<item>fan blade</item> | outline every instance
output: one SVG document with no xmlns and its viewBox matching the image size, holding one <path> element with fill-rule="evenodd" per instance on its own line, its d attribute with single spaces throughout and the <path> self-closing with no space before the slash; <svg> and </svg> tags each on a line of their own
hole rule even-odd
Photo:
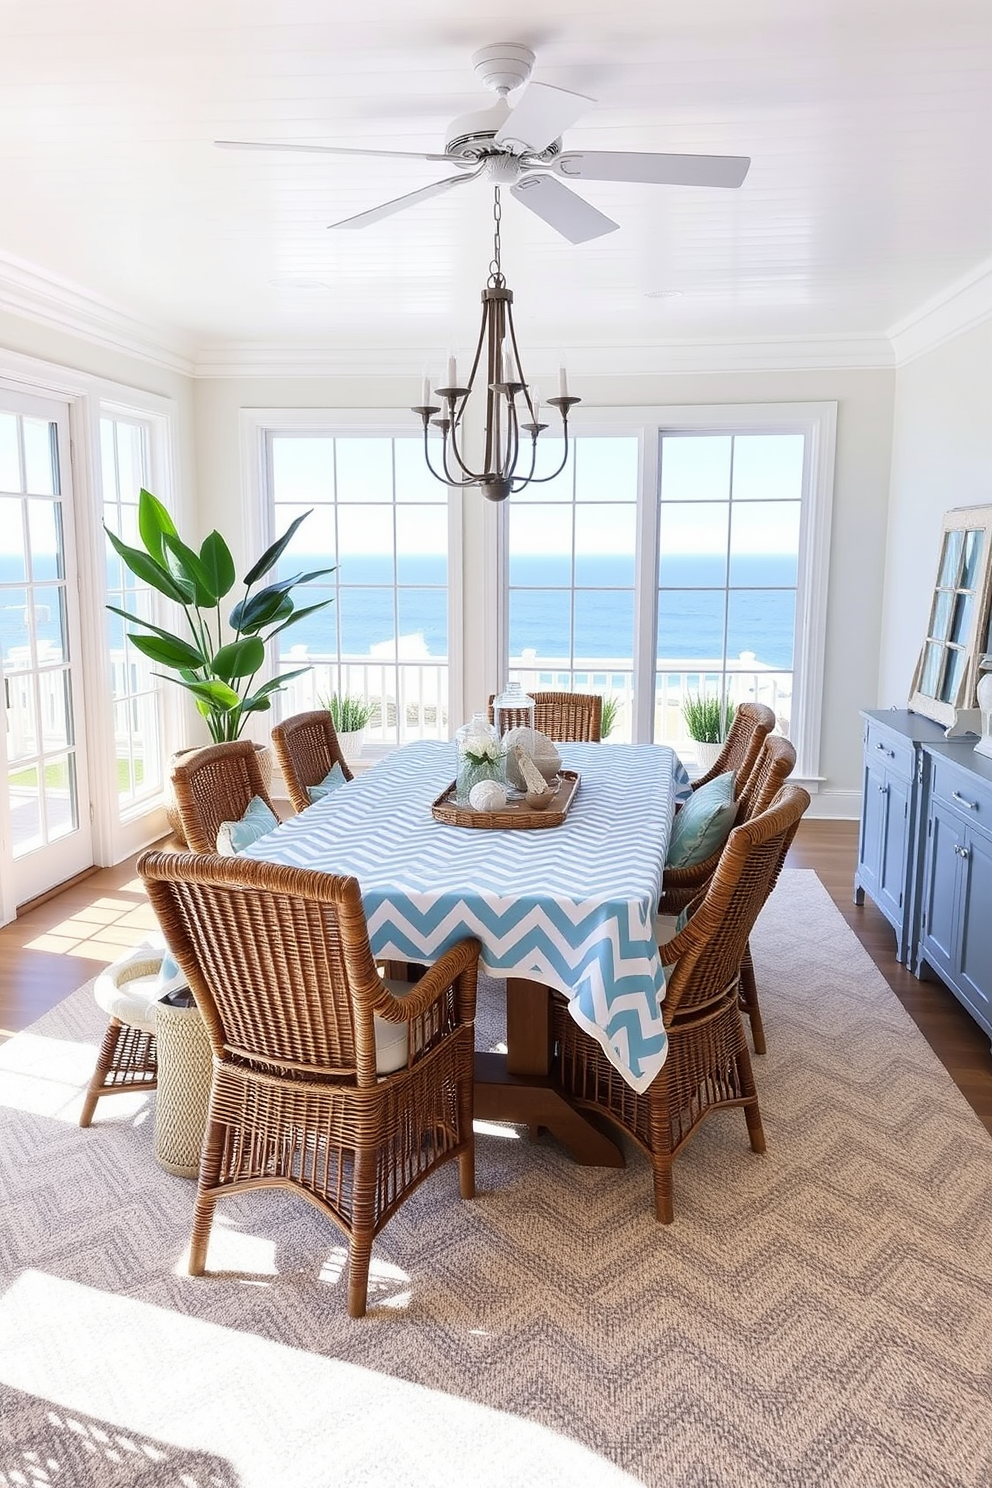
<svg viewBox="0 0 992 1488">
<path fill-rule="evenodd" d="M 726 187 L 740 187 L 751 163 L 749 157 L 589 151 L 562 153 L 546 167 L 568 179 L 640 182 L 651 184 Z"/>
<path fill-rule="evenodd" d="M 386 202 L 377 207 L 329 225 L 330 228 L 362 228 L 403 210 L 417 203 L 444 193 L 454 187 L 475 179 L 482 172 L 477 170 L 469 174 L 462 174 L 447 178 Z"/>
<path fill-rule="evenodd" d="M 577 244 L 601 236 L 618 229 L 618 225 L 551 176 L 540 174 L 526 176 L 511 188 L 511 194 L 571 242 Z"/>
<path fill-rule="evenodd" d="M 525 90 L 505 123 L 495 136 L 494 143 L 498 145 L 510 145 L 530 153 L 540 153 L 564 131 L 570 127 L 595 100 L 582 95 L 539 83 L 531 83 Z"/>
<path fill-rule="evenodd" d="M 253 142 L 214 140 L 214 145 L 221 148 L 256 151 L 275 151 L 350 156 L 368 156 L 451 162 L 451 157 L 444 154 L 437 154 L 384 150 L 380 150 L 287 143 Z"/>
</svg>

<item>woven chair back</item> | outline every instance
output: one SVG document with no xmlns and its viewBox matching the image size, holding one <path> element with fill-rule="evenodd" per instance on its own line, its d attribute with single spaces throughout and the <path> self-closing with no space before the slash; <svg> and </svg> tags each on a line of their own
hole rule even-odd
<svg viewBox="0 0 992 1488">
<path fill-rule="evenodd" d="M 744 703 L 737 707 L 732 724 L 720 753 L 712 768 L 693 782 L 693 790 L 730 770 L 736 772 L 735 792 L 739 797 L 753 769 L 764 739 L 775 727 L 776 720 L 772 709 L 760 703 Z"/>
<path fill-rule="evenodd" d="M 271 807 L 258 762 L 256 746 L 248 739 L 208 746 L 186 753 L 172 767 L 171 778 L 176 808 L 187 843 L 194 852 L 216 853 L 218 831 L 223 822 L 240 820 L 254 796 L 259 796 Z"/>
<path fill-rule="evenodd" d="M 555 742 L 601 742 L 602 699 L 601 695 L 554 691 L 539 691 L 530 694 L 535 702 L 534 727 Z M 503 715 L 514 726 L 524 725 L 527 721 L 525 714 L 515 717 L 508 709 Z M 488 716 L 491 723 L 494 719 L 494 695 L 489 695 Z"/>
<path fill-rule="evenodd" d="M 324 708 L 295 715 L 281 722 L 272 729 L 272 745 L 292 803 L 297 812 L 304 811 L 311 803 L 307 788 L 322 781 L 335 764 L 339 765 L 346 781 L 352 779 L 352 773 L 343 756 L 330 712 Z"/>
<path fill-rule="evenodd" d="M 796 752 L 791 742 L 782 735 L 769 735 L 764 737 L 754 766 L 740 794 L 737 822 L 742 823 L 766 810 L 793 771 L 796 763 Z"/>
<path fill-rule="evenodd" d="M 753 925 L 771 890 L 799 823 L 810 802 L 810 795 L 800 786 L 783 786 L 767 809 L 731 831 L 717 866 L 685 928 L 664 948 L 677 958 L 668 981 L 664 1006 L 666 1025 L 710 1002 L 719 1002 L 737 979 Z"/>
<path fill-rule="evenodd" d="M 336 1074 L 367 1085 L 375 1082 L 374 1007 L 388 999 L 371 953 L 358 883 L 355 879 L 235 857 L 150 852 L 137 865 L 164 934 L 197 998 L 216 1059 L 243 1061 L 281 1075 Z"/>
</svg>

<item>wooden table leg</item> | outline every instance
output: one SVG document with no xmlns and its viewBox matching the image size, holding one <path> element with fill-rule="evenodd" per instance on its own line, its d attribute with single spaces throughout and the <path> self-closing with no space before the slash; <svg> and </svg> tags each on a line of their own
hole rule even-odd
<svg viewBox="0 0 992 1488">
<path fill-rule="evenodd" d="M 479 1119 L 527 1124 L 532 1130 L 546 1126 L 570 1151 L 579 1164 L 622 1168 L 626 1162 L 618 1145 L 552 1085 L 549 1075 L 551 1056 L 551 1035 L 550 992 L 546 986 L 523 978 L 506 979 L 508 1055 L 477 1053 L 475 1064 L 475 1114 Z"/>
</svg>

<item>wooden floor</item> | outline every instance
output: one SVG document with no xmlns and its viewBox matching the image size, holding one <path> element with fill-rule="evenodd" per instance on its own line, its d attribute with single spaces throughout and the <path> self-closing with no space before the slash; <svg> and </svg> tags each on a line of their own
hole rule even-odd
<svg viewBox="0 0 992 1488">
<path fill-rule="evenodd" d="M 156 925 L 131 859 L 115 868 L 96 872 L 0 929 L 0 1040 L 23 1028 L 94 975 Z M 988 1038 L 940 981 L 921 982 L 894 960 L 894 931 L 869 900 L 860 908 L 853 905 L 852 888 L 858 837 L 855 822 L 804 821 L 787 863 L 790 867 L 814 869 L 846 919 L 987 1129 L 992 1133 L 992 1059 Z"/>
</svg>

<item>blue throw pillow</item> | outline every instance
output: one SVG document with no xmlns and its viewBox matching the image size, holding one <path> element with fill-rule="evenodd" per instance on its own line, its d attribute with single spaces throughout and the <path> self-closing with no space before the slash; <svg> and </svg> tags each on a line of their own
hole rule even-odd
<svg viewBox="0 0 992 1488">
<path fill-rule="evenodd" d="M 348 783 L 339 763 L 335 762 L 331 769 L 320 782 L 307 788 L 307 793 L 312 803 L 324 798 L 342 786 Z"/>
<path fill-rule="evenodd" d="M 676 814 L 666 859 L 667 867 L 689 867 L 705 861 L 722 847 L 734 825 L 738 804 L 734 797 L 735 774 L 731 770 L 696 790 Z"/>
<path fill-rule="evenodd" d="M 254 795 L 241 820 L 234 822 L 222 821 L 217 838 L 217 852 L 224 856 L 236 855 L 278 826 L 278 819 L 262 798 Z"/>
</svg>

